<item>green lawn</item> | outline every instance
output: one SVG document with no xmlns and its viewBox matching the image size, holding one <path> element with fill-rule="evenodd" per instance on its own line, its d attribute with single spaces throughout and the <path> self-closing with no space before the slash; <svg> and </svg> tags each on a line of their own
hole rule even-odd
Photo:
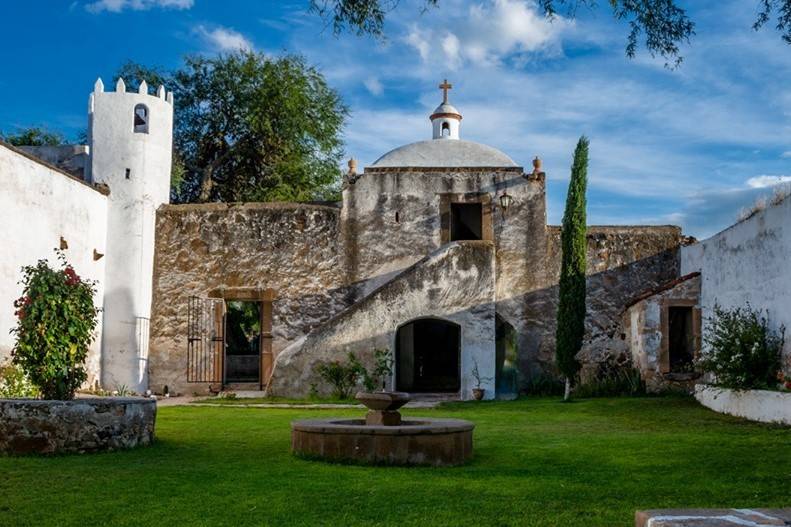
<svg viewBox="0 0 791 527">
<path fill-rule="evenodd" d="M 467 466 L 447 469 L 349 466 L 297 459 L 289 454 L 289 422 L 295 418 L 360 415 L 360 410 L 334 410 L 179 407 L 160 408 L 155 446 L 117 453 L 47 458 L 0 458 L 0 526 L 25 525 L 166 525 L 440 525 L 631 526 L 635 509 L 665 507 L 791 507 L 791 429 L 755 424 L 709 412 L 687 398 L 590 399 L 565 405 L 554 399 L 534 399 L 497 403 L 464 403 L 433 410 L 407 410 L 407 415 L 446 415 L 475 421 L 475 460 Z"/>
</svg>

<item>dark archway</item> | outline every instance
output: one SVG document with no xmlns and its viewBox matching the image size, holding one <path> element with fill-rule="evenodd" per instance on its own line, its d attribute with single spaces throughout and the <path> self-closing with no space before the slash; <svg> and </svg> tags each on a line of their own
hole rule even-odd
<svg viewBox="0 0 791 527">
<path fill-rule="evenodd" d="M 495 373 L 495 391 L 497 399 L 513 399 L 517 397 L 518 391 L 517 348 L 517 333 L 513 326 L 497 313 L 495 318 L 496 332 L 495 348 L 496 352 Z"/>
<path fill-rule="evenodd" d="M 430 393 L 441 393 L 458 392 L 460 388 L 460 355 L 461 333 L 459 325 L 441 319 L 425 318 L 409 322 L 398 328 L 396 335 L 396 386 L 399 391 Z"/>
</svg>

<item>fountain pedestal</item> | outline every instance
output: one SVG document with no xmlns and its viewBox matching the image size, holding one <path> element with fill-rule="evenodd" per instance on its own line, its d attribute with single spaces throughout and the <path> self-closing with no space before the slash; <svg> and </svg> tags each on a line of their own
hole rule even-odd
<svg viewBox="0 0 791 527">
<path fill-rule="evenodd" d="M 361 393 L 355 397 L 370 409 L 365 419 L 312 419 L 292 422 L 292 452 L 300 456 L 336 461 L 346 461 L 373 464 L 452 466 L 466 463 L 472 456 L 474 423 L 458 419 L 410 418 L 402 420 L 398 409 L 409 401 L 408 394 L 397 392 Z"/>
</svg>

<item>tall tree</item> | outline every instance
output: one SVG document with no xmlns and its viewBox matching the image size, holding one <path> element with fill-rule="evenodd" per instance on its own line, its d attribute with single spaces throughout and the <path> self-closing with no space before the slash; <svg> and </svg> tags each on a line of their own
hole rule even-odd
<svg viewBox="0 0 791 527">
<path fill-rule="evenodd" d="M 327 197 L 337 191 L 341 179 L 340 164 L 343 152 L 342 129 L 349 112 L 337 92 L 328 86 L 322 74 L 298 55 L 272 57 L 249 51 L 239 51 L 216 57 L 189 56 L 182 67 L 170 73 L 129 62 L 122 67 L 119 76 L 130 76 L 130 85 L 134 87 L 133 79 L 148 75 L 175 92 L 174 167 L 181 170 L 181 184 L 174 198 L 178 201 L 303 201 Z"/>
<path fill-rule="evenodd" d="M 568 400 L 580 367 L 576 357 L 581 348 L 585 330 L 586 300 L 586 194 L 589 140 L 583 135 L 579 140 L 575 150 L 562 225 L 561 236 L 562 260 L 559 287 L 559 301 L 557 313 L 556 344 L 556 360 L 558 368 L 565 379 L 565 389 L 564 400 Z"/>
<path fill-rule="evenodd" d="M 629 29 L 625 54 L 630 58 L 634 57 L 641 38 L 645 47 L 652 56 L 660 56 L 665 59 L 668 66 L 678 66 L 682 60 L 679 46 L 688 41 L 695 33 L 695 25 L 681 6 L 680 0 L 606 0 L 615 19 L 627 22 Z M 310 8 L 329 22 L 337 33 L 347 29 L 360 35 L 370 34 L 378 37 L 382 35 L 387 14 L 398 5 L 399 0 L 310 0 Z M 758 5 L 757 17 L 751 24 L 756 31 L 765 25 L 776 15 L 776 27 L 785 43 L 791 44 L 791 0 L 755 0 Z M 572 18 L 580 7 L 596 8 L 597 0 L 537 0 L 545 15 L 551 16 L 560 13 Z M 438 6 L 440 0 L 424 0 L 423 9 Z"/>
</svg>

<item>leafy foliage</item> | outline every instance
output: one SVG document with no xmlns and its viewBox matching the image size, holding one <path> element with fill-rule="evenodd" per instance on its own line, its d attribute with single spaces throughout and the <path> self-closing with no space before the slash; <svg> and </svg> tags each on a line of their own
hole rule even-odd
<svg viewBox="0 0 791 527">
<path fill-rule="evenodd" d="M 615 18 L 627 22 L 629 27 L 626 49 L 626 56 L 634 58 L 642 35 L 644 46 L 652 56 L 661 56 L 669 67 L 678 67 L 683 59 L 680 53 L 680 45 L 687 42 L 695 33 L 695 25 L 683 8 L 679 7 L 677 0 L 607 0 Z M 358 35 L 368 34 L 378 37 L 382 36 L 386 15 L 398 5 L 398 0 L 310 0 L 310 9 L 332 24 L 336 34 L 347 29 Z M 777 12 L 776 27 L 785 43 L 791 44 L 791 0 L 758 0 L 759 11 L 752 28 L 758 30 L 771 20 L 773 14 Z M 539 5 L 546 15 L 552 17 L 559 13 L 573 18 L 580 7 L 597 8 L 597 0 L 538 0 Z M 425 0 L 424 9 L 439 6 L 439 0 Z"/>
<path fill-rule="evenodd" d="M 347 29 L 359 35 L 367 34 L 382 37 L 386 14 L 398 5 L 398 0 L 310 0 L 310 10 L 318 14 L 328 22 L 332 24 L 334 32 L 338 34 Z M 425 8 L 437 5 L 439 0 L 425 0 Z"/>
<path fill-rule="evenodd" d="M 39 389 L 44 398 L 66 400 L 73 398 L 74 392 L 88 378 L 83 366 L 90 344 L 95 339 L 98 311 L 93 302 L 96 283 L 80 278 L 67 262 L 63 252 L 56 250 L 61 269 L 53 269 L 46 260 L 41 260 L 35 265 L 22 267 L 23 295 L 14 303 L 17 326 L 10 331 L 16 336 L 16 342 L 12 352 L 14 364 L 18 365 Z"/>
<path fill-rule="evenodd" d="M 776 333 L 770 330 L 766 316 L 748 304 L 744 307 L 728 309 L 715 305 L 713 309 L 713 317 L 709 319 L 709 327 L 704 337 L 708 350 L 698 361 L 698 365 L 702 370 L 713 374 L 718 385 L 733 389 L 773 389 L 777 387 L 785 329 L 782 325 Z"/>
<path fill-rule="evenodd" d="M 576 355 L 581 348 L 585 330 L 584 324 L 586 312 L 586 195 L 589 140 L 584 136 L 579 139 L 574 156 L 562 225 L 561 238 L 562 255 L 559 288 L 559 301 L 557 313 L 556 344 L 556 361 L 561 374 L 565 377 L 568 384 L 573 384 L 580 367 Z"/>
<path fill-rule="evenodd" d="M 66 143 L 66 139 L 61 133 L 44 128 L 35 126 L 21 129 L 15 133 L 8 133 L 0 134 L 0 139 L 13 146 L 58 146 Z"/>
<path fill-rule="evenodd" d="M 164 84 L 176 92 L 175 103 L 173 193 L 174 201 L 190 202 L 199 201 L 303 201 L 336 197 L 341 180 L 340 163 L 343 152 L 341 134 L 348 112 L 338 93 L 328 86 L 322 74 L 298 55 L 271 56 L 242 50 L 217 57 L 188 56 L 183 67 L 172 72 L 128 62 L 117 72 L 132 86 L 142 77 Z"/>
<path fill-rule="evenodd" d="M 638 369 L 629 361 L 619 363 L 614 357 L 610 356 L 604 361 L 598 364 L 596 372 L 593 377 L 578 385 L 575 389 L 575 396 L 580 397 L 640 396 L 646 394 L 646 386 Z"/>
<path fill-rule="evenodd" d="M 526 395 L 535 396 L 549 396 L 562 395 L 564 391 L 564 384 L 562 380 L 555 375 L 543 372 L 529 378 L 523 391 Z"/>
<path fill-rule="evenodd" d="M 341 399 L 350 399 L 356 386 L 366 377 L 366 371 L 356 356 L 351 351 L 348 355 L 348 363 L 344 364 L 337 360 L 324 363 L 320 363 L 315 366 L 316 373 L 326 382 L 332 387 L 332 396 Z"/>
<path fill-rule="evenodd" d="M 375 391 L 379 386 L 383 390 L 385 389 L 387 380 L 393 373 L 394 360 L 391 351 L 387 349 L 373 349 L 374 367 L 370 373 L 364 367 L 362 381 L 366 390 L 370 392 Z"/>
<path fill-rule="evenodd" d="M 760 10 L 756 21 L 753 26 L 754 30 L 759 30 L 770 20 L 773 12 L 777 10 L 777 22 L 775 28 L 781 32 L 781 37 L 787 44 L 791 44 L 791 0 L 759 0 Z"/>
<path fill-rule="evenodd" d="M 19 366 L 11 363 L 0 366 L 0 398 L 37 398 L 40 394 L 39 390 L 33 385 L 28 377 L 25 373 Z"/>
</svg>

